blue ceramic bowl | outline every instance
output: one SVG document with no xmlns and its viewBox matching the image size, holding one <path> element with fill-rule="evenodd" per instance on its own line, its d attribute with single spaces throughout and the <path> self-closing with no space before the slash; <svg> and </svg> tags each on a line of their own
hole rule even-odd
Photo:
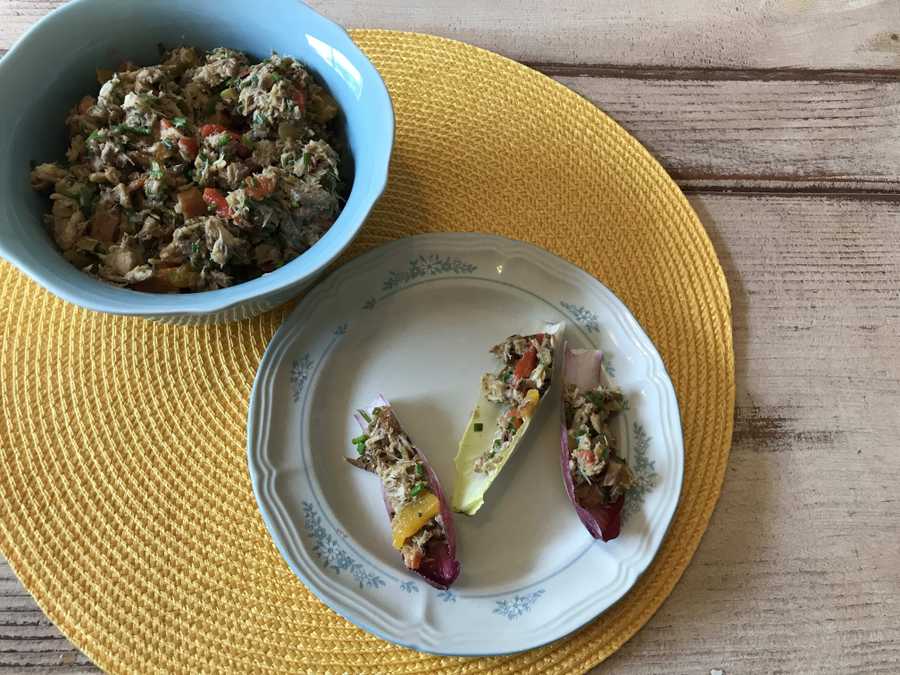
<svg viewBox="0 0 900 675">
<path fill-rule="evenodd" d="M 342 29 L 297 0 L 269 0 L 259 3 L 230 0 L 141 0 L 72 0 L 37 23 L 0 62 L 0 254 L 49 291 L 70 302 L 100 312 L 132 315 L 180 323 L 199 323 L 246 318 L 290 299 L 327 267 L 354 238 L 386 184 L 394 131 L 392 103 L 380 75 Z M 227 45 L 262 60 L 273 50 L 300 59 L 326 85 L 340 106 L 352 157 L 352 188 L 339 218 L 319 242 L 295 260 L 270 274 L 226 289 L 179 295 L 149 294 L 113 287 L 81 272 L 61 257 L 41 219 L 48 208 L 46 196 L 33 191 L 29 186 L 30 162 L 62 159 L 67 148 L 64 121 L 68 110 L 84 95 L 98 91 L 94 69 L 114 67 L 125 59 L 140 64 L 158 63 L 158 43 L 168 46 L 190 45 L 205 49 Z"/>
</svg>

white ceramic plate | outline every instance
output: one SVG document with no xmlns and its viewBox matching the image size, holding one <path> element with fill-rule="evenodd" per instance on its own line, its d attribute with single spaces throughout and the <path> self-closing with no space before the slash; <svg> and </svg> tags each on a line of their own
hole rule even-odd
<svg viewBox="0 0 900 675">
<path fill-rule="evenodd" d="M 599 615 L 624 595 L 651 562 L 667 530 L 678 502 L 683 472 L 682 436 L 676 396 L 657 351 L 625 306 L 597 280 L 572 265 L 538 248 L 502 238 L 470 234 L 422 235 L 390 243 L 357 258 L 330 276 L 305 298 L 276 333 L 261 362 L 251 398 L 248 434 L 249 471 L 262 516 L 284 559 L 313 593 L 339 614 L 380 637 L 418 650 L 451 655 L 495 655 L 533 648 L 562 637 Z M 619 438 L 640 483 L 627 502 L 622 534 L 610 543 L 596 542 L 584 529 L 567 498 L 560 472 L 558 409 L 549 410 L 488 491 L 485 504 L 475 517 L 456 516 L 461 575 L 449 591 L 438 591 L 407 570 L 392 545 L 378 478 L 345 462 L 358 431 L 350 414 L 382 393 L 390 400 L 411 438 L 427 454 L 449 497 L 453 489 L 453 457 L 477 394 L 481 374 L 495 367 L 488 348 L 515 332 L 533 332 L 546 321 L 566 320 L 569 345 L 604 349 L 608 374 L 627 396 L 631 408 L 620 417 Z M 552 397 L 542 405 L 559 407 Z"/>
</svg>

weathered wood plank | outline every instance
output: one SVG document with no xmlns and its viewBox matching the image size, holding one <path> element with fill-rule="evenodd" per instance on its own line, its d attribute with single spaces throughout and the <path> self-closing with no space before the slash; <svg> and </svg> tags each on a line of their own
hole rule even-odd
<svg viewBox="0 0 900 675">
<path fill-rule="evenodd" d="M 899 68 L 900 60 L 900 5 L 893 0 L 836 3 L 831 0 L 794 0 L 777 3 L 753 3 L 716 0 L 700 3 L 693 0 L 606 2 L 579 0 L 563 3 L 553 0 L 506 0 L 498 3 L 479 0 L 434 0 L 428 3 L 415 3 L 410 0 L 385 0 L 375 3 L 361 3 L 354 0 L 311 0 L 310 4 L 338 22 L 351 27 L 382 27 L 427 32 L 459 39 L 527 61 L 629 65 L 832 68 Z M 0 47 L 7 47 L 30 25 L 62 0 L 6 0 L 0 7 Z"/>
<path fill-rule="evenodd" d="M 680 79 L 674 80 L 556 74 L 556 79 L 588 98 L 629 130 L 657 157 L 683 187 L 701 190 L 714 187 L 819 190 L 900 191 L 900 81 L 814 81 L 717 79 L 713 80 Z"/>
<path fill-rule="evenodd" d="M 54 674 L 94 673 L 98 671 L 84 655 L 72 645 L 43 613 L 15 576 L 6 560 L 0 555 L 0 671 L 22 672 L 36 675 L 41 673 Z"/>
<path fill-rule="evenodd" d="M 649 624 L 597 671 L 604 673 L 707 673 L 713 668 L 732 673 L 755 672 L 890 673 L 900 661 L 900 542 L 891 534 L 900 531 L 900 417 L 900 241 L 896 236 L 900 199 L 840 199 L 818 196 L 700 194 L 690 198 L 713 239 L 728 277 L 733 301 L 738 391 L 734 443 L 722 497 L 696 556 L 673 593 Z M 62 641 L 0 563 L 0 666 L 18 670 L 29 663 L 53 673 L 70 672 L 58 664 Z"/>
</svg>

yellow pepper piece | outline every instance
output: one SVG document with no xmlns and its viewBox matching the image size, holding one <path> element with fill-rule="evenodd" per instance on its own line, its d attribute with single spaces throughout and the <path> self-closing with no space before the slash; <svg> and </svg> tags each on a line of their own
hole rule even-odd
<svg viewBox="0 0 900 675">
<path fill-rule="evenodd" d="M 534 412 L 539 401 L 539 393 L 537 389 L 529 389 L 525 396 L 525 400 L 520 409 L 523 417 L 530 417 Z"/>
<path fill-rule="evenodd" d="M 436 495 L 426 489 L 414 501 L 408 504 L 396 513 L 392 521 L 392 531 L 393 539 L 392 543 L 395 549 L 401 549 L 405 541 L 416 533 L 430 520 L 440 513 L 440 503 Z"/>
</svg>

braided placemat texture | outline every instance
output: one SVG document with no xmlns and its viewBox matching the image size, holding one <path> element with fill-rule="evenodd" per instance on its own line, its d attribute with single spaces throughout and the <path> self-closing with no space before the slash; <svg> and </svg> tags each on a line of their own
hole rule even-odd
<svg viewBox="0 0 900 675">
<path fill-rule="evenodd" d="M 604 282 L 629 306 L 659 348 L 677 391 L 685 434 L 684 486 L 678 511 L 655 563 L 621 602 L 579 633 L 540 649 L 508 657 L 464 659 L 424 655 L 388 644 L 351 625 L 318 602 L 282 563 L 257 511 L 246 468 L 245 429 L 248 399 L 257 363 L 287 308 L 233 325 L 185 328 L 90 313 L 55 299 L 6 264 L 0 265 L 0 405 L 0 549 L 49 617 L 95 662 L 108 671 L 277 671 L 411 673 L 569 673 L 585 670 L 612 654 L 653 615 L 684 571 L 703 534 L 720 492 L 733 424 L 734 370 L 728 288 L 712 246 L 696 215 L 669 176 L 631 136 L 588 102 L 542 75 L 492 53 L 432 36 L 382 31 L 354 31 L 353 36 L 383 74 L 396 106 L 397 132 L 389 189 L 345 259 L 390 239 L 427 231 L 484 231 L 532 242 L 577 264 Z"/>
</svg>

